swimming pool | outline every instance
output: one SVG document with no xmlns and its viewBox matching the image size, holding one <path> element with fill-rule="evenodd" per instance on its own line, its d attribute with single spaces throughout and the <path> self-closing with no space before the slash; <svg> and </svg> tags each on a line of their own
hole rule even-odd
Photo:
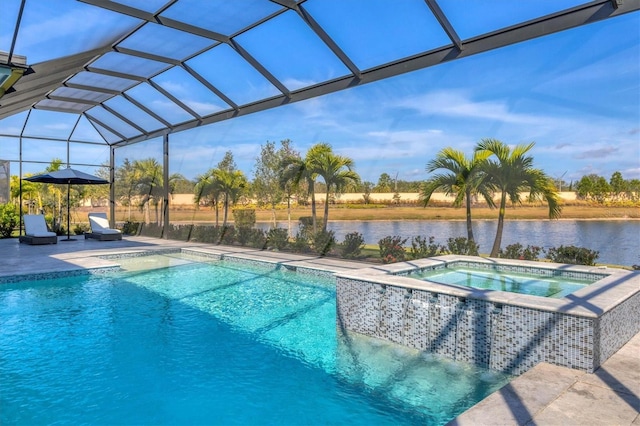
<svg viewBox="0 0 640 426">
<path fill-rule="evenodd" d="M 580 279 L 558 276 L 549 276 L 492 270 L 485 270 L 466 267 L 448 267 L 445 268 L 423 271 L 415 275 L 421 279 L 444 284 L 451 284 L 487 290 L 496 290 L 543 297 L 560 298 L 565 296 L 592 284 L 595 280 Z"/>
<path fill-rule="evenodd" d="M 0 424 L 90 423 L 95 424 L 410 424 L 443 424 L 509 381 L 510 377 L 354 333 L 341 333 L 336 326 L 335 284 L 332 278 L 231 262 L 193 262 L 191 258 L 179 255 L 121 261 L 129 271 L 106 276 L 88 275 L 1 285 L 0 292 Z M 173 267 L 147 270 L 164 263 Z"/>
</svg>

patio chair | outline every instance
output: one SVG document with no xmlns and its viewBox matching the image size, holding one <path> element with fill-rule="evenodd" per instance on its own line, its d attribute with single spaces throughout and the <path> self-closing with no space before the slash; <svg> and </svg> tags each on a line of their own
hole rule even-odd
<svg viewBox="0 0 640 426">
<path fill-rule="evenodd" d="M 19 242 L 32 245 L 51 244 L 57 244 L 58 240 L 56 232 L 50 232 L 47 228 L 44 216 L 40 214 L 38 215 L 24 215 L 23 219 L 25 231 L 25 235 L 19 236 Z"/>
<path fill-rule="evenodd" d="M 109 241 L 120 240 L 122 239 L 122 235 L 121 231 L 117 229 L 109 228 L 109 224 L 106 213 L 90 213 L 88 215 L 91 228 L 91 233 L 85 233 L 85 239 L 89 238 L 101 241 Z"/>
</svg>

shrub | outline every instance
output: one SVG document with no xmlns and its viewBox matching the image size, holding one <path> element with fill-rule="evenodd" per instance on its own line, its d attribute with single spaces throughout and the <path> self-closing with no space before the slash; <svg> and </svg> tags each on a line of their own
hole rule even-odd
<svg viewBox="0 0 640 426">
<path fill-rule="evenodd" d="M 267 238 L 266 234 L 264 230 L 255 228 L 251 228 L 251 231 L 249 239 L 249 243 L 248 243 L 250 247 L 262 249 L 266 247 Z"/>
<path fill-rule="evenodd" d="M 238 227 L 236 234 L 237 241 L 241 244 L 240 245 L 244 246 L 248 245 L 249 242 L 251 238 L 252 232 L 252 228 L 250 227 L 246 227 L 242 226 L 244 227 Z"/>
<path fill-rule="evenodd" d="M 236 239 L 236 235 L 235 228 L 232 226 L 228 225 L 226 226 L 220 227 L 220 244 L 229 245 L 233 245 Z"/>
<path fill-rule="evenodd" d="M 364 238 L 362 234 L 358 232 L 353 232 L 345 235 L 345 238 L 342 244 L 341 249 L 341 253 L 342 257 L 349 259 L 354 259 L 360 256 L 362 248 L 364 244 Z"/>
<path fill-rule="evenodd" d="M 234 223 L 237 228 L 253 228 L 255 224 L 256 220 L 256 214 L 255 209 L 235 209 L 232 211 L 234 219 Z"/>
<path fill-rule="evenodd" d="M 6 238 L 10 237 L 14 229 L 19 223 L 20 218 L 18 210 L 16 206 L 12 204 L 0 204 L 0 238 Z"/>
<path fill-rule="evenodd" d="M 138 235 L 138 234 L 140 230 L 140 225 L 142 225 L 138 222 L 125 221 L 127 222 L 124 222 L 122 230 L 123 234 L 128 235 Z"/>
<path fill-rule="evenodd" d="M 190 241 L 194 241 L 206 243 L 217 244 L 221 242 L 222 233 L 224 228 L 219 226 L 205 225 L 194 225 L 191 232 Z"/>
<path fill-rule="evenodd" d="M 73 229 L 74 234 L 77 235 L 83 235 L 84 233 L 89 231 L 89 226 L 86 224 L 76 224 Z"/>
<path fill-rule="evenodd" d="M 281 228 L 276 227 L 269 230 L 266 235 L 267 241 L 267 247 L 272 248 L 278 250 L 282 250 L 286 248 L 289 242 L 288 239 L 288 233 L 287 229 Z"/>
<path fill-rule="evenodd" d="M 190 238 L 192 233 L 193 225 L 176 225 L 170 224 L 165 232 L 168 239 L 178 240 L 183 241 L 188 241 Z"/>
<path fill-rule="evenodd" d="M 538 246 L 532 246 L 528 245 L 525 249 L 520 243 L 517 243 L 506 246 L 504 250 L 500 249 L 499 256 L 500 258 L 504 258 L 524 260 L 538 260 L 540 254 L 544 252 L 543 248 Z"/>
<path fill-rule="evenodd" d="M 163 227 L 154 223 L 145 224 L 143 223 L 140 228 L 139 235 L 146 236 L 144 237 L 162 238 L 163 232 Z"/>
<path fill-rule="evenodd" d="M 309 241 L 302 231 L 298 231 L 298 232 L 291 243 L 290 246 L 292 250 L 297 253 L 307 253 L 311 251 L 311 247 L 310 246 Z"/>
<path fill-rule="evenodd" d="M 312 236 L 311 243 L 312 247 L 315 252 L 320 255 L 325 255 L 330 252 L 336 243 L 335 235 L 334 231 L 328 230 L 320 230 Z"/>
<path fill-rule="evenodd" d="M 446 249 L 450 254 L 465 255 L 477 256 L 479 247 L 477 243 L 464 237 L 460 237 L 454 238 L 452 237 L 447 240 L 447 244 Z"/>
<path fill-rule="evenodd" d="M 405 248 L 402 246 L 406 243 L 407 239 L 403 239 L 399 236 L 387 236 L 379 240 L 379 244 L 380 256 L 384 264 L 385 263 L 391 263 L 403 261 L 405 260 L 406 256 Z"/>
<path fill-rule="evenodd" d="M 299 230 L 300 234 L 309 240 L 313 239 L 313 222 L 311 216 L 307 217 L 299 217 Z M 316 223 L 317 229 L 320 230 L 323 228 L 323 223 L 324 223 L 322 218 L 317 218 Z"/>
<path fill-rule="evenodd" d="M 411 259 L 417 259 L 435 256 L 440 254 L 445 250 L 444 247 L 438 245 L 434 243 L 435 237 L 429 236 L 428 243 L 426 238 L 421 236 L 416 236 L 412 238 L 411 243 L 410 255 Z"/>
<path fill-rule="evenodd" d="M 193 227 L 190 240 L 195 241 L 206 243 L 218 243 L 220 239 L 220 228 L 215 226 L 203 225 L 197 225 Z"/>
<path fill-rule="evenodd" d="M 553 247 L 548 249 L 546 257 L 553 262 L 562 263 L 584 265 L 595 265 L 595 260 L 599 257 L 599 252 L 585 248 L 573 246 L 564 246 L 562 245 L 557 248 Z"/>
</svg>

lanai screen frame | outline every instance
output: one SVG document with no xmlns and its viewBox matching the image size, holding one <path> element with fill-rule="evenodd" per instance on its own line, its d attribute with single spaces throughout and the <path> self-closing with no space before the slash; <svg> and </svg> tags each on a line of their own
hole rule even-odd
<svg viewBox="0 0 640 426">
<path fill-rule="evenodd" d="M 365 69 L 359 69 L 354 62 L 323 28 L 305 6 L 306 1 L 270 0 L 278 9 L 231 34 L 223 34 L 167 17 L 163 14 L 181 0 L 170 0 L 154 13 L 106 0 L 78 0 L 84 3 L 137 19 L 140 23 L 124 34 L 115 34 L 111 41 L 95 49 L 31 66 L 24 77 L 13 86 L 15 90 L 0 99 L 0 119 L 25 111 L 40 109 L 74 114 L 86 118 L 102 137 L 109 150 L 109 163 L 111 187 L 109 204 L 111 222 L 115 221 L 115 197 L 114 178 L 116 149 L 152 139 L 163 138 L 164 210 L 164 229 L 169 226 L 169 139 L 171 134 L 347 89 L 481 53 L 640 10 L 640 2 L 629 0 L 597 0 L 462 40 L 436 0 L 423 0 L 450 43 L 423 52 Z M 291 91 L 237 41 L 237 37 L 287 12 L 295 14 L 348 71 L 345 75 Z M 200 54 L 221 44 L 227 45 L 274 87 L 278 93 L 249 103 L 238 104 L 186 63 Z M 223 101 L 228 107 L 210 114 L 199 114 L 151 79 L 173 67 L 183 70 Z M 204 42 L 203 47 L 179 59 L 123 46 L 126 41 L 151 24 L 197 37 Z M 193 118 L 175 123 L 169 121 L 126 93 L 132 86 L 146 82 Z M 161 64 L 159 68 L 144 76 L 97 68 L 92 65 L 113 51 Z M 158 128 L 149 130 L 105 104 L 111 99 L 121 97 L 143 111 L 161 124 Z M 133 82 L 120 88 L 109 88 L 74 82 L 74 77 L 81 73 Z M 96 116 L 91 110 L 98 105 L 138 134 L 128 135 Z M 20 16 L 26 0 L 22 0 L 9 59 L 10 64 L 20 22 Z M 70 144 L 95 142 L 71 139 L 71 133 L 66 139 L 68 166 Z M 76 96 L 61 96 L 55 92 L 62 88 Z M 23 133 L 19 135 L 0 135 L 19 138 L 22 147 Z M 22 157 L 20 157 L 20 178 L 22 178 Z M 30 119 L 28 113 L 23 130 Z M 46 143 L 48 138 L 37 138 Z"/>
</svg>

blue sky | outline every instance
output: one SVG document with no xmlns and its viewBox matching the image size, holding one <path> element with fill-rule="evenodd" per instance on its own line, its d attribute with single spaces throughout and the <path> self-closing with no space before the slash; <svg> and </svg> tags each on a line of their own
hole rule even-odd
<svg viewBox="0 0 640 426">
<path fill-rule="evenodd" d="M 239 167 L 249 175 L 262 143 L 291 139 L 295 148 L 303 153 L 316 142 L 329 142 L 336 152 L 353 158 L 361 178 L 375 182 L 383 171 L 407 180 L 426 179 L 425 165 L 441 148 L 451 146 L 469 153 L 481 138 L 496 138 L 510 144 L 536 142 L 532 152 L 536 165 L 552 177 L 571 181 L 591 172 L 608 177 L 617 170 L 627 179 L 640 177 L 640 13 L 631 14 L 348 90 L 172 135 L 171 170 L 192 178 L 218 163 L 227 149 L 233 152 Z M 114 14 L 105 14 L 79 3 L 58 0 L 24 16 L 25 37 L 20 37 L 16 52 L 27 56 L 29 64 L 78 51 L 84 34 L 96 45 L 108 37 L 108 29 L 127 28 L 133 22 Z M 417 46 L 400 43 L 409 28 L 421 28 L 428 23 L 400 21 L 415 14 L 416 3 L 404 0 L 388 19 L 402 24 L 386 28 L 386 39 L 374 27 L 364 25 L 364 17 L 353 20 L 353 29 L 339 31 L 355 13 L 347 9 L 338 15 L 346 22 L 328 20 L 319 2 L 308 1 L 308 9 L 338 42 L 345 42 L 345 50 L 361 68 L 405 49 L 409 54 Z M 294 43 L 283 43 L 280 49 L 262 49 L 260 60 L 273 68 L 273 73 L 290 87 L 303 86 L 315 78 L 325 78 L 343 73 L 342 64 L 316 60 L 318 52 L 311 56 L 316 59 L 299 60 L 302 49 Z M 493 30 L 492 26 L 510 25 L 515 18 L 527 17 L 527 7 L 548 7 L 547 2 L 525 2 L 523 8 L 511 9 L 491 19 L 482 19 L 488 12 L 481 2 L 471 0 L 463 10 L 452 1 L 442 1 L 441 5 L 464 40 L 471 34 Z M 162 157 L 159 141 L 150 141 L 122 150 L 118 158 Z M 71 161 L 104 162 L 108 157 L 105 150 L 84 146 Z M 278 39 L 274 34 L 264 33 L 262 38 L 242 41 L 247 49 L 259 49 L 261 44 Z M 2 29 L 0 49 L 6 50 L 7 31 Z M 11 156 L 12 151 L 0 145 L 0 158 Z M 44 44 L 38 37 L 45 27 L 50 41 Z M 0 133 L 4 133 L 12 124 L 7 120 L 0 122 Z M 425 41 L 431 33 L 427 30 L 416 39 Z M 45 158 L 50 153 L 41 151 L 32 157 Z M 462 11 L 478 18 L 465 20 Z M 43 165 L 34 165 L 29 166 L 38 171 Z M 566 8 L 577 2 L 563 2 Z M 363 33 L 359 38 L 349 31 Z M 388 41 L 389 34 L 399 37 Z"/>
</svg>

